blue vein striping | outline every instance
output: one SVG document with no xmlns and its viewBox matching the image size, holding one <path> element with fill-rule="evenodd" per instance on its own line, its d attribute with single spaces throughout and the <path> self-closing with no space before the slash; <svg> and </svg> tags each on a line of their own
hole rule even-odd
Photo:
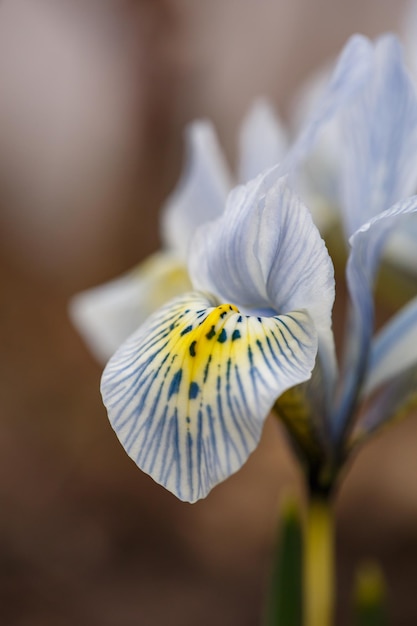
<svg viewBox="0 0 417 626">
<path fill-rule="evenodd" d="M 134 396 L 145 386 L 145 382 L 150 379 L 148 386 L 144 390 L 136 409 L 136 413 L 140 414 L 144 408 L 148 395 L 152 388 L 154 382 L 158 376 L 163 366 L 170 356 L 167 354 L 162 361 L 160 365 L 155 372 L 150 372 L 144 379 L 141 384 L 132 387 L 132 389 L 129 387 L 126 388 L 126 393 L 122 396 L 126 399 L 125 405 L 128 406 Z M 118 428 L 122 428 L 125 423 L 118 424 L 119 418 L 123 414 L 125 406 L 120 407 L 118 415 L 115 420 L 115 424 Z M 121 397 L 118 398 L 118 403 L 120 403 Z M 169 367 L 166 373 L 168 373 L 170 368 Z M 125 397 L 128 392 L 129 396 Z M 165 374 L 164 380 L 165 382 L 166 375 Z M 140 375 L 138 374 L 138 380 Z"/>
<path fill-rule="evenodd" d="M 190 379 L 191 373 L 184 373 L 198 351 L 197 342 L 180 344 L 178 339 L 189 333 L 206 319 L 209 309 L 202 309 L 200 303 L 197 312 L 190 310 L 186 313 L 181 310 L 162 314 L 151 323 L 145 334 L 134 339 L 116 363 L 109 365 L 106 385 L 107 405 L 113 407 L 112 422 L 126 448 L 135 455 L 137 463 L 164 484 L 170 484 L 182 498 L 193 499 L 206 493 L 213 484 L 240 466 L 258 441 L 264 415 L 259 414 L 259 406 L 269 407 L 264 398 L 271 396 L 272 405 L 275 385 L 274 378 L 278 374 L 290 377 L 294 368 L 303 365 L 304 350 L 310 338 L 300 321 L 289 315 L 288 322 L 300 330 L 299 334 L 283 320 L 277 318 L 266 327 L 262 319 L 252 318 L 223 311 L 220 316 L 223 325 L 214 327 L 213 344 L 218 346 L 215 363 L 209 353 L 198 380 Z"/>
<path fill-rule="evenodd" d="M 155 465 L 158 459 L 158 455 L 160 458 L 160 451 L 162 440 L 162 435 L 165 428 L 167 418 L 168 408 L 169 407 L 165 406 L 162 415 L 161 419 L 157 422 L 157 428 L 155 431 L 153 438 L 154 441 L 152 458 L 151 458 L 149 467 L 150 469 L 150 473 L 154 472 Z"/>
<path fill-rule="evenodd" d="M 227 460 L 227 471 L 229 475 L 232 470 L 231 451 L 232 449 L 239 463 L 243 462 L 241 456 L 239 449 L 234 440 L 230 435 L 230 432 L 227 426 L 223 406 L 223 397 L 220 392 L 221 388 L 221 376 L 218 375 L 217 380 L 217 392 L 216 405 L 224 441 Z"/>
<path fill-rule="evenodd" d="M 208 421 L 210 436 L 210 441 L 214 459 L 215 459 L 215 465 L 220 465 L 220 459 L 217 444 L 217 440 L 214 427 L 214 423 L 215 419 L 212 412 L 212 408 L 209 404 L 205 406 L 206 410 Z"/>
<path fill-rule="evenodd" d="M 187 430 L 186 437 L 187 461 L 188 478 L 189 482 L 190 491 L 193 497 L 195 497 L 194 491 L 193 468 L 194 470 L 192 448 L 193 450 L 193 439 L 190 432 Z"/>
<path fill-rule="evenodd" d="M 250 419 L 251 413 L 247 400 L 245 390 L 240 377 L 239 372 L 239 368 L 237 364 L 234 365 L 236 381 L 238 386 L 239 392 L 239 397 L 242 402 L 244 410 L 240 412 L 246 422 L 247 427 L 253 438 L 255 439 L 255 427 L 252 420 Z"/>
<path fill-rule="evenodd" d="M 237 418 L 231 395 L 230 373 L 231 371 L 231 361 L 230 357 L 227 364 L 226 375 L 226 395 L 227 405 L 235 428 L 238 434 L 246 454 L 247 456 L 249 453 L 249 448 L 248 443 L 238 419 Z"/>
<path fill-rule="evenodd" d="M 202 460 L 202 449 L 204 445 L 203 433 L 202 414 L 201 408 L 200 408 L 197 415 L 197 428 L 196 439 L 197 459 L 197 463 L 199 483 L 199 488 L 202 481 L 202 467 L 203 469 Z"/>
<path fill-rule="evenodd" d="M 164 445 L 161 449 L 161 458 L 165 460 L 161 465 L 161 469 L 159 475 L 161 481 L 166 484 L 171 474 L 178 472 L 177 465 L 178 458 L 176 452 L 176 446 L 172 444 L 177 440 L 177 424 L 175 416 L 171 416 L 167 426 Z"/>
</svg>

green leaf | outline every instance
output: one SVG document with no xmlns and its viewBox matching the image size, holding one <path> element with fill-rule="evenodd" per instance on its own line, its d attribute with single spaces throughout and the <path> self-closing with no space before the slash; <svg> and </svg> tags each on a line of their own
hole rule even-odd
<svg viewBox="0 0 417 626">
<path fill-rule="evenodd" d="M 298 507 L 294 500 L 287 499 L 282 508 L 278 537 L 278 541 L 273 566 L 268 603 L 264 626 L 302 626 L 303 562 L 303 538 L 301 521 Z"/>
</svg>

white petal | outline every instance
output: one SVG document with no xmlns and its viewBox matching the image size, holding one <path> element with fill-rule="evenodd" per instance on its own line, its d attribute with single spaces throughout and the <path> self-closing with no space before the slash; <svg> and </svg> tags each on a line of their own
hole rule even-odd
<svg viewBox="0 0 417 626">
<path fill-rule="evenodd" d="M 259 99 L 252 107 L 243 122 L 239 139 L 239 149 L 240 159 L 238 171 L 238 180 L 244 183 L 260 174 L 265 170 L 278 164 L 286 153 L 288 141 L 285 129 L 270 103 L 265 99 Z"/>
<path fill-rule="evenodd" d="M 342 378 L 344 382 L 334 422 L 335 429 L 339 432 L 343 429 L 349 416 L 356 397 L 358 388 L 361 384 L 367 368 L 370 352 L 370 344 L 373 331 L 374 314 L 373 297 L 373 286 L 376 273 L 387 237 L 394 228 L 400 226 L 402 217 L 417 211 L 417 196 L 413 196 L 405 200 L 399 202 L 389 209 L 365 224 L 350 238 L 351 250 L 347 266 L 347 279 L 349 291 L 352 302 L 352 311 L 349 330 L 347 334 L 344 367 Z"/>
<path fill-rule="evenodd" d="M 375 338 L 372 347 L 369 369 L 364 392 L 369 393 L 386 381 L 396 376 L 417 363 L 417 296 L 385 325 Z"/>
<path fill-rule="evenodd" d="M 235 303 L 246 311 L 279 314 L 301 309 L 307 310 L 315 323 L 319 336 L 322 355 L 328 363 L 324 365 L 328 375 L 334 375 L 336 370 L 331 322 L 331 314 L 334 298 L 334 286 L 333 267 L 324 243 L 308 211 L 287 186 L 285 176 L 272 183 L 275 170 L 271 170 L 248 184 L 235 189 L 229 196 L 225 213 L 216 221 L 201 227 L 196 233 L 190 250 L 189 269 L 193 284 L 196 288 L 216 294 L 220 300 Z"/>
<path fill-rule="evenodd" d="M 374 69 L 369 80 L 341 117 L 343 156 L 341 175 L 343 214 L 348 235 L 354 232 L 364 223 L 382 211 L 386 210 L 396 202 L 414 192 L 417 187 L 417 99 L 414 84 L 405 67 L 399 42 L 394 36 L 389 35 L 381 38 L 375 45 Z"/>
<path fill-rule="evenodd" d="M 167 247 L 175 251 L 181 258 L 186 259 L 189 241 L 197 226 L 219 216 L 223 212 L 227 195 L 232 185 L 232 180 L 213 126 L 207 121 L 198 121 L 189 125 L 186 130 L 186 156 L 187 162 L 185 170 L 179 183 L 163 208 L 161 225 L 163 238 Z"/>
<path fill-rule="evenodd" d="M 189 290 L 191 286 L 186 267 L 173 254 L 160 252 L 153 255 L 131 271 L 114 280 L 75 295 L 70 302 L 70 317 L 99 363 L 105 363 L 120 345 L 146 320 L 148 316 L 170 299 Z"/>
<path fill-rule="evenodd" d="M 160 310 L 122 346 L 107 365 L 102 378 L 102 393 L 111 423 L 125 449 L 138 466 L 181 499 L 192 502 L 207 495 L 211 488 L 240 468 L 259 441 L 264 420 L 277 397 L 290 387 L 309 378 L 315 361 L 317 339 L 313 323 L 305 312 L 300 311 L 277 317 L 246 317 L 230 305 L 216 306 L 212 298 L 200 293 L 192 293 L 176 299 Z"/>
</svg>

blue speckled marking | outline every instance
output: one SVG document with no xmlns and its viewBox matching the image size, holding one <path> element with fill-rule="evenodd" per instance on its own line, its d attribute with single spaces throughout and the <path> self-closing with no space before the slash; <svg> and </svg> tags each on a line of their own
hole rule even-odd
<svg viewBox="0 0 417 626">
<path fill-rule="evenodd" d="M 221 331 L 219 334 L 217 341 L 220 343 L 225 343 L 227 340 L 227 333 L 225 329 L 223 327 Z"/>
<path fill-rule="evenodd" d="M 232 341 L 236 341 L 236 340 L 241 338 L 241 334 L 239 330 L 237 329 L 235 329 L 232 334 L 231 339 Z"/>
<path fill-rule="evenodd" d="M 189 399 L 194 399 L 198 396 L 200 389 L 199 385 L 195 382 L 191 382 L 190 384 L 189 393 Z"/>
<path fill-rule="evenodd" d="M 179 369 L 174 375 L 171 381 L 168 393 L 168 401 L 170 400 L 173 395 L 174 394 L 178 394 L 180 389 L 180 386 L 182 378 L 182 369 Z"/>
</svg>

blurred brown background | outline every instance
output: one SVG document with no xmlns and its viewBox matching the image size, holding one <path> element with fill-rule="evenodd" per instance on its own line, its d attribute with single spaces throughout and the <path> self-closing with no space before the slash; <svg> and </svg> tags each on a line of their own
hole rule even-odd
<svg viewBox="0 0 417 626">
<path fill-rule="evenodd" d="M 405 3 L 395 0 L 215 0 L 206 3 L 189 0 L 4 0 L 0 5 L 0 275 L 1 279 L 0 562 L 0 624 L 6 626 L 209 626 L 256 626 L 259 622 L 274 536 L 277 507 L 283 491 L 301 491 L 300 477 L 280 431 L 268 421 L 262 443 L 243 469 L 196 506 L 181 504 L 139 471 L 124 453 L 108 423 L 99 395 L 100 370 L 67 319 L 67 301 L 74 292 L 112 277 L 145 257 L 158 247 L 158 208 L 177 180 L 182 164 L 182 132 L 185 121 L 208 115 L 216 124 L 229 158 L 233 160 L 238 125 L 253 97 L 267 93 L 285 116 L 294 93 L 313 68 L 338 52 L 350 34 L 357 31 L 373 36 L 387 29 L 398 30 Z M 388 580 L 392 625 L 409 626 L 417 624 L 417 420 L 412 418 L 372 443 L 356 461 L 339 496 L 337 537 L 340 605 L 337 625 L 347 624 L 353 572 L 361 558 L 376 557 L 382 563 Z"/>
</svg>

